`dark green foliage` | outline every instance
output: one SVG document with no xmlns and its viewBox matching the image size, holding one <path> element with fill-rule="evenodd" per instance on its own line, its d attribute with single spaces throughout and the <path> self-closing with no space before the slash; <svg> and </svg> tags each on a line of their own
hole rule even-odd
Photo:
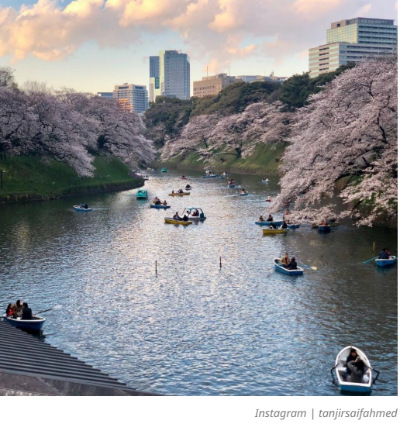
<svg viewBox="0 0 400 423">
<path fill-rule="evenodd" d="M 332 81 L 337 76 L 346 70 L 354 67 L 355 63 L 352 62 L 342 66 L 333 72 L 327 73 L 311 79 L 308 73 L 304 73 L 301 75 L 295 75 L 289 78 L 283 83 L 281 92 L 280 101 L 285 104 L 284 111 L 293 111 L 307 104 L 308 97 L 312 94 L 314 94 L 320 91 L 324 85 Z"/>
<path fill-rule="evenodd" d="M 261 81 L 250 83 L 240 82 L 230 85 L 221 91 L 219 95 L 213 98 L 197 98 L 195 105 L 190 117 L 205 114 L 211 114 L 217 112 L 222 115 L 228 115 L 241 112 L 250 104 L 263 101 L 266 102 L 270 102 L 271 94 L 280 89 L 281 84 L 276 82 Z"/>
</svg>

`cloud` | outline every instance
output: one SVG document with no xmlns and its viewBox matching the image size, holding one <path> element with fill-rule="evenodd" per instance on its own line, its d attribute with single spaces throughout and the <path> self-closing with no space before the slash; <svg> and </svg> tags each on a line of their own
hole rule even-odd
<svg viewBox="0 0 400 423">
<path fill-rule="evenodd" d="M 38 0 L 34 5 L 17 8 L 0 6 L 0 56 L 10 55 L 14 61 L 21 60 L 31 54 L 44 61 L 63 60 L 86 42 L 94 41 L 101 47 L 118 47 L 141 42 L 141 35 L 148 33 L 161 33 L 166 30 L 175 31 L 186 45 L 189 55 L 218 71 L 226 68 L 226 64 L 233 60 L 253 56 L 271 57 L 282 62 L 287 57 L 297 55 L 325 41 L 325 33 L 332 21 L 355 17 L 358 13 L 365 16 L 393 18 L 393 11 L 396 4 L 394 0 L 359 0 L 351 2 L 344 0 L 120 0 L 75 0 L 66 5 L 58 0 Z M 149 45 L 149 55 L 154 53 Z"/>
</svg>

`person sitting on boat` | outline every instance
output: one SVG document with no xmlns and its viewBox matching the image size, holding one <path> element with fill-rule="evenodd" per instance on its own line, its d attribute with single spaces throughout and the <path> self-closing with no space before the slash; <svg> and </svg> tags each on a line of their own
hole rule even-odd
<svg viewBox="0 0 400 423">
<path fill-rule="evenodd" d="M 383 248 L 378 257 L 380 259 L 387 259 L 385 260 L 389 259 L 390 255 L 388 252 L 387 248 Z"/>
<path fill-rule="evenodd" d="M 30 307 L 29 308 L 28 303 L 24 302 L 26 303 L 23 303 L 22 318 L 24 320 L 32 320 L 33 318 L 32 311 Z"/>
<path fill-rule="evenodd" d="M 293 258 L 292 256 L 292 258 L 288 266 L 288 269 L 291 270 L 296 270 L 297 268 L 297 263 L 294 256 Z"/>
<path fill-rule="evenodd" d="M 190 220 L 188 219 L 188 215 L 185 213 L 182 219 L 182 221 L 188 222 L 186 221 Z"/>
<path fill-rule="evenodd" d="M 349 376 L 345 377 L 347 382 L 358 383 L 365 383 L 364 379 L 363 378 L 365 371 L 365 366 L 366 368 L 364 361 L 358 357 L 356 359 L 348 362 L 347 366 L 351 372 Z"/>
<path fill-rule="evenodd" d="M 153 201 L 154 203 L 155 205 L 157 201 L 160 201 L 158 197 L 156 196 Z"/>
<path fill-rule="evenodd" d="M 282 256 L 280 263 L 281 261 L 281 263 L 284 267 L 288 267 L 290 262 L 290 260 L 287 252 L 283 258 Z"/>
<path fill-rule="evenodd" d="M 164 202 L 162 204 L 165 206 L 167 206 L 167 202 L 165 199 Z"/>
<path fill-rule="evenodd" d="M 259 217 L 259 222 L 264 222 L 264 219 L 262 215 Z"/>
<path fill-rule="evenodd" d="M 345 371 L 343 375 L 343 379 L 346 381 L 348 375 L 349 376 L 351 374 L 351 370 L 348 368 L 347 364 L 352 361 L 355 361 L 358 356 L 356 349 L 352 348 L 351 348 L 350 352 L 346 359 Z"/>
<path fill-rule="evenodd" d="M 284 220 L 281 226 L 281 229 L 287 229 L 288 226 L 285 220 Z"/>
<path fill-rule="evenodd" d="M 173 217 L 173 220 L 180 221 L 181 219 L 181 217 L 179 215 L 177 211 Z"/>
<path fill-rule="evenodd" d="M 241 190 L 241 194 L 246 194 L 247 193 L 245 189 L 243 187 Z"/>
<path fill-rule="evenodd" d="M 192 216 L 196 217 L 199 216 L 199 212 L 197 209 L 192 212 Z"/>
<path fill-rule="evenodd" d="M 324 219 L 321 224 L 321 226 L 327 226 L 327 223 L 325 219 Z"/>
<path fill-rule="evenodd" d="M 183 191 L 184 190 L 180 189 L 179 188 L 178 193 L 183 193 Z"/>
<path fill-rule="evenodd" d="M 154 201 L 154 204 L 157 205 L 161 205 L 161 200 L 157 198 L 158 199 Z"/>
<path fill-rule="evenodd" d="M 188 189 L 192 188 L 191 187 L 190 184 L 187 184 L 185 188 Z"/>
<path fill-rule="evenodd" d="M 10 303 L 9 303 L 6 310 L 6 316 L 9 317 L 13 315 L 14 311 L 14 306 Z"/>
<path fill-rule="evenodd" d="M 173 191 L 172 189 L 171 194 L 174 194 L 174 190 Z"/>
<path fill-rule="evenodd" d="M 269 214 L 267 221 L 268 222 L 273 222 L 273 218 L 271 214 Z"/>
<path fill-rule="evenodd" d="M 15 318 L 20 317 L 22 316 L 22 312 L 23 308 L 22 302 L 21 300 L 17 300 L 16 304 L 15 304 L 13 316 Z"/>
</svg>

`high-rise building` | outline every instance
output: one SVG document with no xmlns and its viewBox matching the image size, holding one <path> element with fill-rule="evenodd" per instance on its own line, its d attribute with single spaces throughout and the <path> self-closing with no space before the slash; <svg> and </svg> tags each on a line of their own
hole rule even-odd
<svg viewBox="0 0 400 423">
<path fill-rule="evenodd" d="M 368 57 L 373 57 L 390 54 L 394 54 L 397 50 L 397 27 L 394 23 L 394 20 L 369 18 L 356 18 L 354 19 L 338 21 L 331 24 L 331 28 L 327 30 L 327 44 L 316 47 L 309 50 L 309 69 L 310 77 L 315 77 L 321 74 L 333 71 L 342 65 L 352 62 L 358 62 Z"/>
<path fill-rule="evenodd" d="M 160 93 L 159 62 L 159 56 L 150 56 L 149 61 L 150 80 L 149 85 L 149 100 L 150 102 L 154 102 L 156 97 L 161 94 Z"/>
<path fill-rule="evenodd" d="M 229 76 L 225 73 L 216 75 L 207 77 L 203 77 L 201 81 L 193 81 L 193 96 L 196 97 L 217 96 L 221 91 L 221 90 L 237 81 L 235 76 Z"/>
<path fill-rule="evenodd" d="M 158 77 L 157 74 L 157 63 L 156 56 L 150 56 L 150 84 L 149 88 L 150 94 L 150 101 L 154 101 L 156 97 L 161 95 L 164 96 L 186 100 L 190 98 L 190 63 L 188 55 L 174 50 L 166 50 L 164 51 L 160 51 L 158 58 Z"/>
<path fill-rule="evenodd" d="M 137 114 L 145 112 L 148 108 L 148 95 L 146 86 L 125 83 L 121 85 L 115 85 L 113 93 L 113 98 L 117 100 L 122 106 L 126 110 L 132 112 L 136 112 Z"/>
<path fill-rule="evenodd" d="M 113 99 L 113 92 L 97 92 L 97 96 L 103 98 L 109 99 Z"/>
</svg>

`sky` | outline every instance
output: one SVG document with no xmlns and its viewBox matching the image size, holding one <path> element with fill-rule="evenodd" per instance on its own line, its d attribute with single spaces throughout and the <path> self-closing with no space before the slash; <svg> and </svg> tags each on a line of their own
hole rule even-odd
<svg viewBox="0 0 400 423">
<path fill-rule="evenodd" d="M 149 73 L 148 57 L 162 50 L 181 50 L 189 55 L 191 64 L 191 82 L 207 75 L 224 72 L 233 75 L 268 75 L 273 71 L 276 76 L 287 76 L 308 71 L 308 49 L 325 43 L 327 30 L 331 22 L 358 17 L 367 17 L 393 19 L 397 22 L 397 0 L 35 0 L 0 0 L 0 66 L 9 66 L 15 70 L 16 81 L 20 84 L 28 80 L 43 82 L 54 88 L 67 87 L 86 92 L 111 91 L 116 84 L 129 83 L 148 85 Z"/>
</svg>

